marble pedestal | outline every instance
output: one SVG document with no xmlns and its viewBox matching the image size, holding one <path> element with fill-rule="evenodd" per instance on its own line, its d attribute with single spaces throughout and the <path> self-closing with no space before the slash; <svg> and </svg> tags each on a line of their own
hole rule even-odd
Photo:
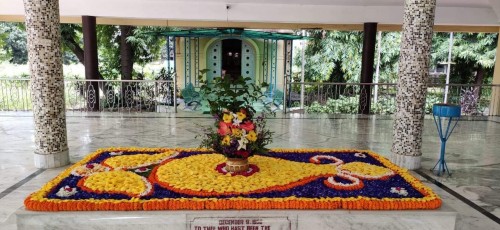
<svg viewBox="0 0 500 230">
<path fill-rule="evenodd" d="M 51 154 L 41 154 L 35 153 L 34 155 L 34 159 L 35 167 L 38 168 L 46 168 L 44 169 L 50 168 L 54 168 L 64 166 L 69 164 L 70 163 L 68 150 L 64 150 L 66 151 L 63 151 Z"/>
<path fill-rule="evenodd" d="M 433 229 L 450 230 L 454 229 L 457 213 L 446 204 L 440 210 L 383 211 L 311 210 L 251 210 L 239 211 L 235 210 L 221 211 L 129 211 L 87 212 L 39 212 L 27 211 L 23 208 L 16 211 L 18 230 L 59 229 L 84 229 L 135 230 L 139 229 L 200 230 L 263 230 L 288 229 L 292 230 L 313 229 L 317 230 L 354 229 L 377 229 L 390 230 L 394 229 L 417 230 Z"/>
</svg>

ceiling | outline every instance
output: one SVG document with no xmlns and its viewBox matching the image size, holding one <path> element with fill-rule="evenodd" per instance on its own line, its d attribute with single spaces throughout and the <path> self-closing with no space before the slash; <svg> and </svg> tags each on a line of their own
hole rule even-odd
<svg viewBox="0 0 500 230">
<path fill-rule="evenodd" d="M 202 2 L 224 3 L 228 4 L 235 3 L 245 3 L 268 4 L 278 4 L 301 5 L 332 5 L 355 6 L 400 6 L 404 4 L 404 0 L 206 0 Z M 490 0 L 438 0 L 437 2 L 438 6 L 444 6 L 467 7 L 490 7 Z M 186 2 L 200 2 L 200 0 L 183 0 Z M 179 2 L 179 0 L 162 0 L 168 2 Z M 156 1 L 154 0 L 145 0 L 148 1 Z"/>
<path fill-rule="evenodd" d="M 101 18 L 116 18 L 134 20 L 156 20 L 163 21 L 165 26 L 174 21 L 221 22 L 278 23 L 294 23 L 318 25 L 325 24 L 361 24 L 365 22 L 377 22 L 381 24 L 402 24 L 404 0 L 181 0 L 60 0 L 60 13 L 62 17 L 72 17 L 76 19 L 83 15 L 89 15 Z M 437 0 L 435 25 L 480 26 L 499 26 L 500 0 Z M 0 21 L 7 20 L 13 16 L 23 17 L 24 11 L 22 0 L 0 0 Z"/>
</svg>

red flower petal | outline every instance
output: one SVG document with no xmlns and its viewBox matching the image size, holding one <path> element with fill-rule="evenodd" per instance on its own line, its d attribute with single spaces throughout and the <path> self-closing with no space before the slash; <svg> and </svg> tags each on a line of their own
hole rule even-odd
<svg viewBox="0 0 500 230">
<path fill-rule="evenodd" d="M 241 128 L 247 130 L 245 131 L 250 131 L 255 129 L 255 128 L 254 124 L 250 121 L 246 121 L 242 124 L 240 124 L 240 126 Z"/>
<path fill-rule="evenodd" d="M 226 135 L 230 134 L 231 132 L 229 125 L 221 121 L 220 123 L 219 121 L 219 126 L 218 133 L 223 136 Z"/>
</svg>

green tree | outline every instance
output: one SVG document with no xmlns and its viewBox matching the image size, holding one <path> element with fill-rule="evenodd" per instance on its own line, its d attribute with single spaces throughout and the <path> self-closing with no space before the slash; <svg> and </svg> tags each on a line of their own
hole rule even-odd
<svg viewBox="0 0 500 230">
<path fill-rule="evenodd" d="M 379 83 L 392 83 L 397 82 L 398 74 L 398 66 L 400 50 L 401 36 L 401 32 L 382 32 L 382 38 L 380 50 L 380 74 Z M 377 61 L 378 60 L 374 60 L 376 65 Z M 375 51 L 377 54 L 378 50 Z"/>
<path fill-rule="evenodd" d="M 0 23 L 0 62 L 2 62 L 9 59 L 7 58 L 9 57 L 6 50 L 4 49 L 6 42 L 7 41 L 5 41 L 8 35 L 5 28 L 5 23 L 1 22 Z"/>
<path fill-rule="evenodd" d="M 359 79 L 360 65 L 356 60 L 361 60 L 362 36 L 360 32 L 348 32 L 334 31 L 312 30 L 307 32 L 311 38 L 308 42 L 305 52 L 305 77 L 306 81 L 310 81 L 323 82 L 327 81 L 354 82 Z M 296 62 L 300 67 L 301 63 L 301 59 L 300 55 L 296 55 Z"/>
<path fill-rule="evenodd" d="M 450 73 L 450 83 L 471 84 L 479 85 L 487 82 L 491 82 L 494 68 L 498 34 L 496 33 L 455 33 L 453 41 L 452 58 L 453 65 L 451 66 Z M 447 62 L 449 49 L 449 33 L 436 33 L 433 40 L 432 64 L 435 65 L 440 62 Z M 475 87 L 473 93 L 475 98 L 479 99 L 481 95 L 481 87 Z"/>
<path fill-rule="evenodd" d="M 134 48 L 132 44 L 127 39 L 132 36 L 135 27 L 131 26 L 121 25 L 119 26 L 120 36 L 120 56 L 121 78 L 123 80 L 132 80 L 134 59 Z"/>
<path fill-rule="evenodd" d="M 118 75 L 125 80 L 132 79 L 135 75 L 137 80 L 143 78 L 133 71 L 133 65 L 137 64 L 142 66 L 159 58 L 161 53 L 161 49 L 165 42 L 164 38 L 148 32 L 151 31 L 165 30 L 166 28 L 145 26 L 140 27 L 124 26 L 98 25 L 97 29 L 98 33 L 99 61 L 104 76 L 108 79 L 116 79 Z"/>
<path fill-rule="evenodd" d="M 305 68 L 305 77 L 306 81 L 328 82 L 359 82 L 361 70 L 361 64 L 363 40 L 363 33 L 356 31 L 332 31 L 312 30 L 308 32 L 311 38 L 308 42 L 305 52 L 305 57 L 306 61 Z M 382 82 L 393 82 L 397 77 L 397 65 L 399 54 L 400 32 L 388 32 L 382 34 L 380 72 Z M 296 58 L 295 62 L 299 67 L 301 64 L 301 59 L 300 54 L 295 54 Z"/>
<path fill-rule="evenodd" d="M 82 34 L 81 27 L 76 24 L 61 24 L 60 30 L 61 30 L 62 49 L 63 49 L 62 56 L 63 54 L 63 64 L 74 64 L 79 62 L 83 64 L 83 50 L 81 50 L 79 43 L 82 41 Z M 77 50 L 77 46 L 81 51 Z"/>
<path fill-rule="evenodd" d="M 22 23 L 16 23 L 0 22 L 0 36 L 3 52 L 3 59 L 7 60 L 11 63 L 16 64 L 26 64 L 28 60 L 28 54 L 26 40 L 26 33 L 24 27 Z"/>
<path fill-rule="evenodd" d="M 119 79 L 121 73 L 120 70 L 120 53 L 119 48 L 120 35 L 117 26 L 107 25 L 96 25 L 97 35 L 97 40 L 98 50 L 99 68 L 104 78 L 107 79 L 114 80 Z"/>
<path fill-rule="evenodd" d="M 134 28 L 132 35 L 128 36 L 126 40 L 132 45 L 134 52 L 134 62 L 142 66 L 153 61 L 160 59 L 162 49 L 165 47 L 166 41 L 164 37 L 156 35 L 160 32 L 167 31 L 171 30 L 171 28 L 158 27 L 148 26 L 142 26 Z"/>
<path fill-rule="evenodd" d="M 452 62 L 455 63 L 450 70 L 451 74 L 450 81 L 451 83 L 478 84 L 482 84 L 485 79 L 491 79 L 495 62 L 495 58 L 498 34 L 494 33 L 455 33 L 453 41 Z M 436 33 L 433 39 L 432 55 L 432 65 L 435 65 L 441 62 L 447 62 L 448 58 L 449 38 L 449 33 Z"/>
<path fill-rule="evenodd" d="M 66 64 L 73 63 L 77 61 L 84 65 L 84 59 L 83 40 L 82 29 L 81 25 L 77 24 L 61 24 L 61 35 L 63 51 L 64 51 L 63 57 L 66 56 L 65 60 L 62 61 Z M 99 79 L 104 79 L 99 69 L 97 74 Z M 69 55 L 70 51 L 73 55 Z"/>
<path fill-rule="evenodd" d="M 16 64 L 27 64 L 28 60 L 28 53 L 26 41 L 26 33 L 25 28 L 23 23 L 0 22 L 0 61 L 7 60 L 11 63 Z M 77 58 L 69 51 L 67 47 L 63 46 L 63 60 L 64 64 L 76 63 Z M 65 31 L 62 25 L 61 31 L 63 36 Z M 64 38 L 63 41 L 64 44 Z"/>
</svg>

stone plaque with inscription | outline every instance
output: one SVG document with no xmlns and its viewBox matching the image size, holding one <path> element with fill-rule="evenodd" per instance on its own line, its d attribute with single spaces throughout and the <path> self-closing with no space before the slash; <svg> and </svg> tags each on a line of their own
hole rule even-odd
<svg viewBox="0 0 500 230">
<path fill-rule="evenodd" d="M 292 224 L 290 220 L 287 216 L 275 217 L 214 217 L 216 216 L 208 217 L 196 217 L 192 216 L 189 224 L 188 229 L 193 230 L 291 230 Z"/>
</svg>

